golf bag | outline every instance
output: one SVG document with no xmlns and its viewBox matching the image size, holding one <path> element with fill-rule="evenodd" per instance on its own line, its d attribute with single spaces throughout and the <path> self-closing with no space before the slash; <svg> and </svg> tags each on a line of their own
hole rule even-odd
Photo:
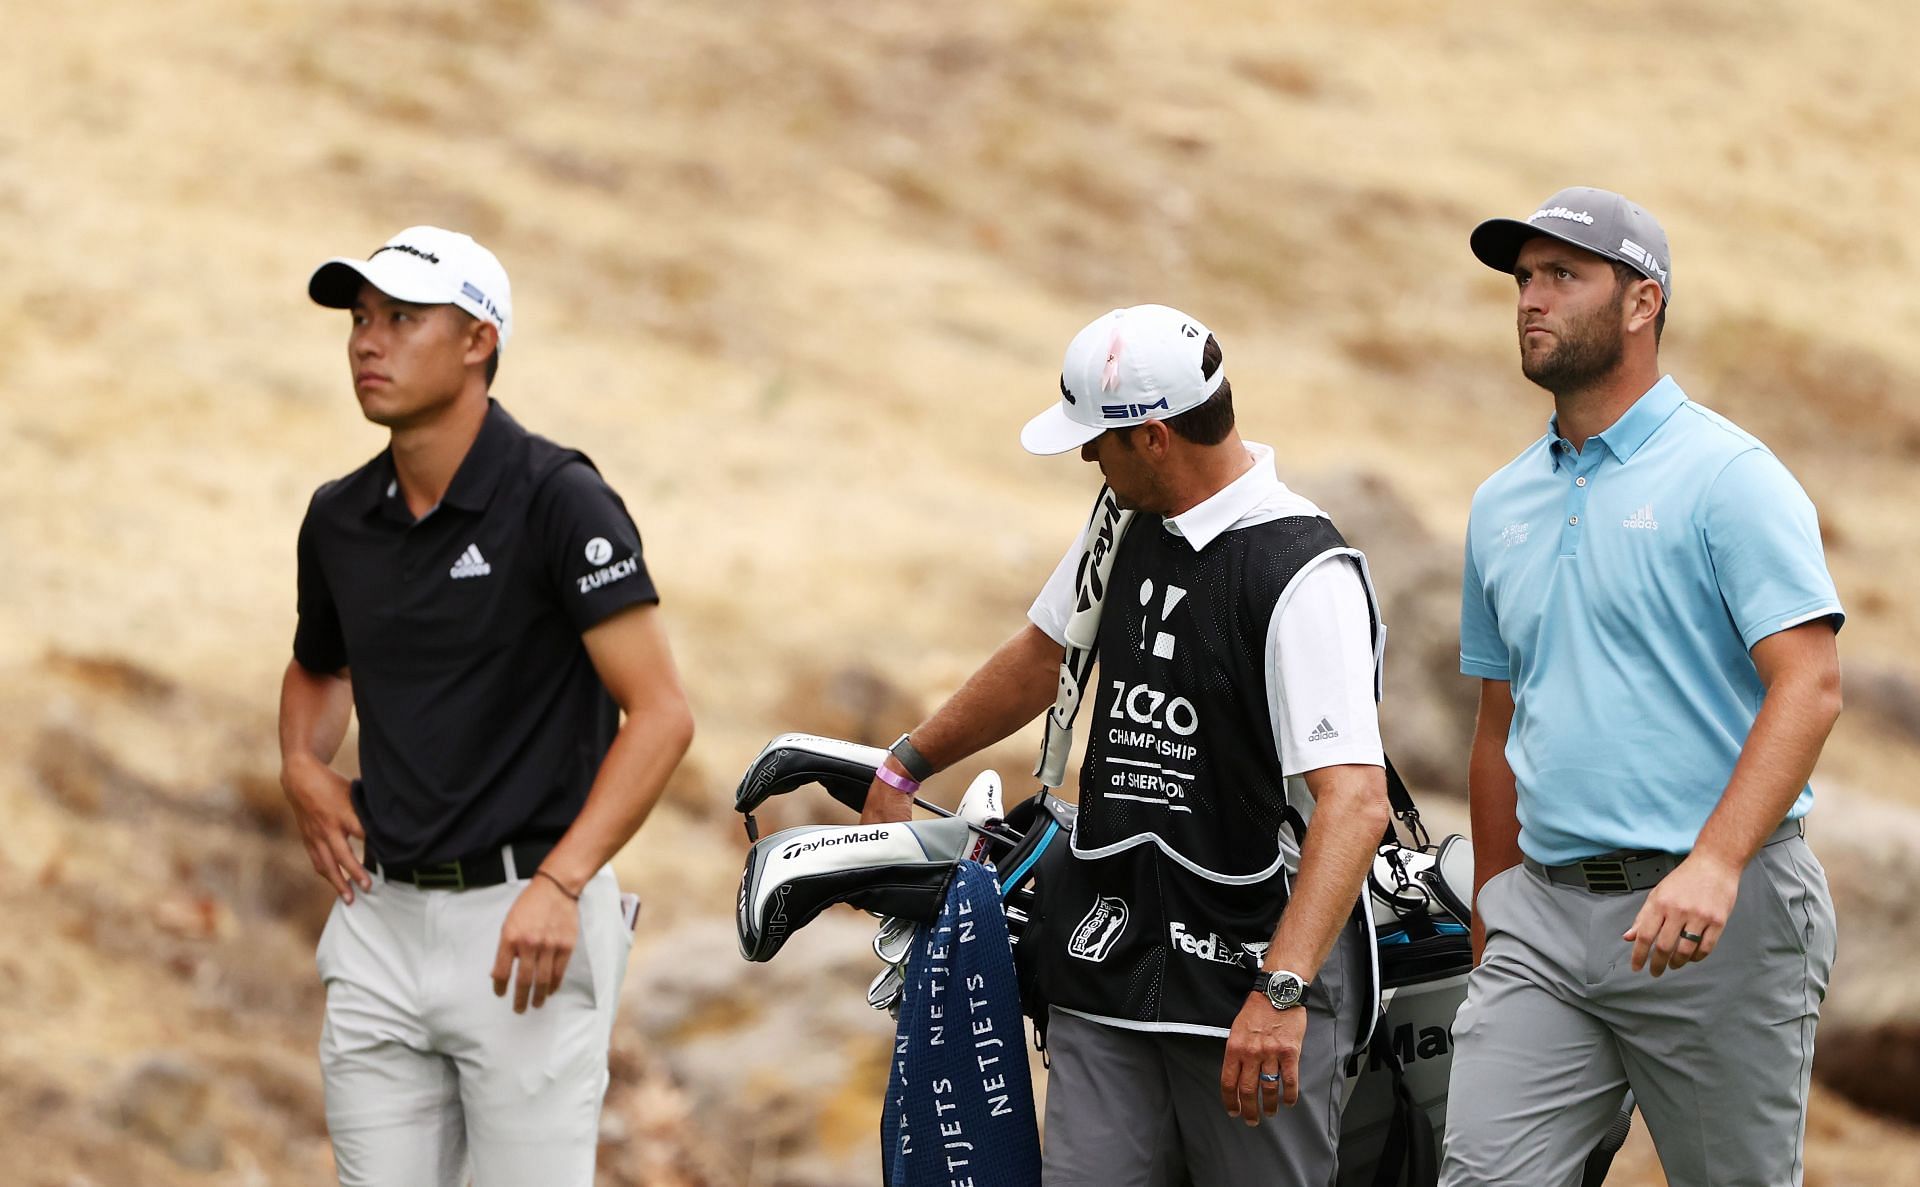
<svg viewBox="0 0 1920 1187">
<path fill-rule="evenodd" d="M 1347 1066 L 1337 1178 L 1337 1187 L 1426 1187 L 1437 1182 L 1451 1062 L 1453 1016 L 1465 997 L 1471 954 L 1469 939 L 1472 855 L 1466 838 L 1453 834 L 1434 846 L 1401 777 L 1388 761 L 1387 776 L 1390 803 L 1411 844 L 1403 844 L 1391 825 L 1378 850 L 1358 909 L 1370 936 L 1370 993 L 1377 1007 L 1369 1012 Z"/>
</svg>

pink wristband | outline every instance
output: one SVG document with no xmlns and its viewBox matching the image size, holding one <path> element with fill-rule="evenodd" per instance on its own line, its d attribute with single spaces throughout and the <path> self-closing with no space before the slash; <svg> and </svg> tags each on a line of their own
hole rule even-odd
<svg viewBox="0 0 1920 1187">
<path fill-rule="evenodd" d="M 882 763 L 876 770 L 876 778 L 904 794 L 912 795 L 917 792 L 921 786 L 919 782 L 905 776 L 897 774 Z"/>
</svg>

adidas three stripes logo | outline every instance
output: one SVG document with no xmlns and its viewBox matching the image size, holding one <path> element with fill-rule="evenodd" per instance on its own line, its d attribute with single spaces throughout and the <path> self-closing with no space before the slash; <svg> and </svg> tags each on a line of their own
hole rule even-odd
<svg viewBox="0 0 1920 1187">
<path fill-rule="evenodd" d="M 491 566 L 483 557 L 476 545 L 470 544 L 450 570 L 450 576 L 455 579 L 478 577 L 490 574 Z"/>
</svg>

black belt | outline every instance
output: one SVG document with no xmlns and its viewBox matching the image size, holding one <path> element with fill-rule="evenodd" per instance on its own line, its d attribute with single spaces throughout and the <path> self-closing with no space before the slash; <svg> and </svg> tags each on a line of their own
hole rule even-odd
<svg viewBox="0 0 1920 1187">
<path fill-rule="evenodd" d="M 533 842 L 515 842 L 471 856 L 445 862 L 416 865 L 389 864 L 370 856 L 368 867 L 390 882 L 408 883 L 422 890 L 460 890 L 497 885 L 509 880 L 505 854 L 511 850 L 515 878 L 528 879 L 555 846 L 553 842 Z"/>
<path fill-rule="evenodd" d="M 1546 866 L 1530 858 L 1523 858 L 1523 863 L 1529 871 L 1555 884 L 1583 889 L 1595 894 L 1618 895 L 1649 889 L 1680 864 L 1687 855 L 1646 851 L 1619 851 L 1564 865 Z M 1804 835 L 1804 820 L 1792 820 L 1781 825 L 1762 845 L 1770 845 Z"/>
</svg>

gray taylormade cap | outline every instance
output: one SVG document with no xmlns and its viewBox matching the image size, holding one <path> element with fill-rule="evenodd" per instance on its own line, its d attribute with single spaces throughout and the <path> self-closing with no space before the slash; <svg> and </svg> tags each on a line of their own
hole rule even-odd
<svg viewBox="0 0 1920 1187">
<path fill-rule="evenodd" d="M 1483 221 L 1471 234 L 1470 245 L 1477 258 L 1495 270 L 1512 274 L 1522 245 L 1536 235 L 1546 235 L 1608 259 L 1627 264 L 1660 284 L 1666 300 L 1671 301 L 1671 260 L 1666 234 L 1650 214 L 1617 193 L 1590 187 L 1571 187 L 1557 192 L 1526 220 L 1499 218 Z"/>
</svg>

